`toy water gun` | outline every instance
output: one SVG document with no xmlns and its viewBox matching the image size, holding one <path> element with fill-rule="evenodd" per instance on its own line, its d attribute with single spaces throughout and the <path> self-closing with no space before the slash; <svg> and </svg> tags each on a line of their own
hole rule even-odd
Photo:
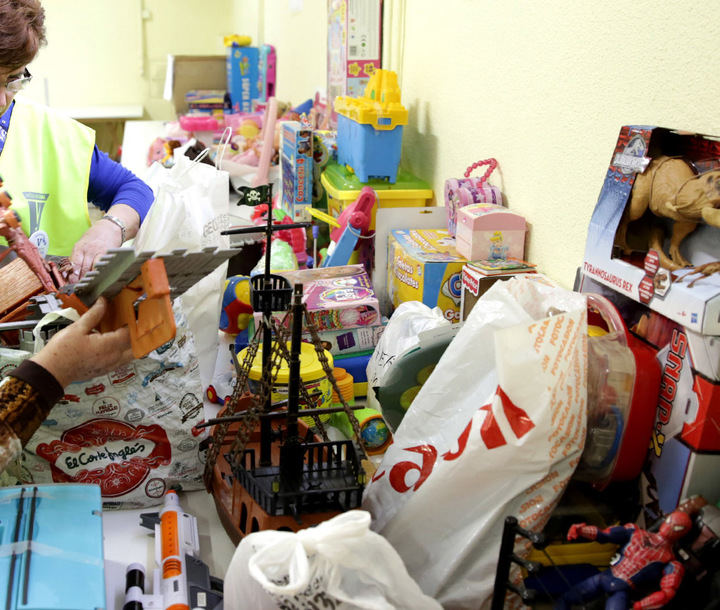
<svg viewBox="0 0 720 610">
<path fill-rule="evenodd" d="M 141 563 L 132 563 L 127 567 L 124 610 L 188 610 L 199 608 L 210 610 L 222 610 L 222 584 L 220 580 L 211 578 L 207 567 L 199 558 L 199 538 L 196 517 L 182 511 L 177 493 L 169 490 L 165 496 L 164 506 L 159 513 L 141 513 L 141 525 L 155 531 L 155 558 L 157 566 L 153 573 L 153 593 L 145 593 L 145 569 Z"/>
<path fill-rule="evenodd" d="M 306 208 L 307 213 L 329 224 L 335 228 L 330 232 L 331 243 L 327 251 L 327 255 L 319 266 L 324 267 L 343 265 L 347 264 L 353 251 L 356 247 L 360 238 L 369 236 L 368 232 L 371 222 L 371 214 L 377 200 L 375 192 L 372 188 L 367 186 L 362 188 L 357 199 L 344 210 L 336 220 L 323 212 L 312 208 Z"/>
</svg>

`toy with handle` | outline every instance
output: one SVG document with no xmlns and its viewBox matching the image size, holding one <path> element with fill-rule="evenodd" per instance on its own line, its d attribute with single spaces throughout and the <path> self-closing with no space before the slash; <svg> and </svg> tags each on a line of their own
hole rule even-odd
<svg viewBox="0 0 720 610">
<path fill-rule="evenodd" d="M 320 266 L 325 267 L 344 265 L 348 263 L 353 251 L 356 247 L 360 238 L 369 237 L 368 232 L 371 220 L 372 209 L 376 205 L 377 197 L 375 191 L 370 187 L 362 187 L 359 197 L 343 211 L 338 218 L 334 219 L 323 213 L 311 208 L 306 208 L 309 214 L 334 226 L 330 234 L 331 242 L 327 255 Z"/>
</svg>

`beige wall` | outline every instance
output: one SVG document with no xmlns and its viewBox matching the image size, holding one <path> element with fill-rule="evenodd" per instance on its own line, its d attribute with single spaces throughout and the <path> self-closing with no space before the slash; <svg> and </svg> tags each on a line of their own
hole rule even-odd
<svg viewBox="0 0 720 610">
<path fill-rule="evenodd" d="M 59 107 L 138 105 L 144 106 L 146 119 L 173 119 L 172 105 L 162 99 L 167 54 L 224 54 L 222 37 L 234 32 L 236 2 L 232 0 L 212 0 L 205 3 L 191 0 L 41 0 L 45 8 L 48 45 L 42 49 L 31 69 L 36 77 L 27 93 L 32 97 Z"/>
<path fill-rule="evenodd" d="M 572 0 L 385 0 L 385 66 L 399 72 L 404 105 L 410 110 L 410 124 L 405 128 L 403 162 L 413 173 L 430 181 L 440 195 L 445 178 L 459 177 L 471 162 L 494 155 L 502 171 L 493 179 L 506 193 L 510 208 L 525 215 L 531 226 L 528 257 L 568 288 L 582 260 L 586 230 L 621 124 L 650 124 L 720 135 L 720 113 L 716 111 L 720 82 L 712 67 L 720 49 L 720 23 L 703 4 L 650 0 L 602 3 Z M 51 102 L 60 105 L 142 103 L 149 118 L 170 118 L 170 105 L 160 100 L 166 53 L 222 54 L 222 36 L 234 32 L 252 35 L 255 43 L 270 43 L 278 49 L 278 97 L 298 104 L 325 85 L 326 40 L 325 35 L 326 0 L 122 0 L 46 0 L 50 44 L 37 63 L 36 73 L 49 73 Z M 42 99 L 42 81 L 38 78 L 34 94 Z"/>
</svg>

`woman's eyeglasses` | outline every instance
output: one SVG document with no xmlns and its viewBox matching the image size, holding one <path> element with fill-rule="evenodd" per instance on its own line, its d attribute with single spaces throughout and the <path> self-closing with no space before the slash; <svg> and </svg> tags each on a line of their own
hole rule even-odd
<svg viewBox="0 0 720 610">
<path fill-rule="evenodd" d="M 5 88 L 8 92 L 15 93 L 21 91 L 24 87 L 28 85 L 32 79 L 32 76 L 26 68 L 23 75 L 19 77 L 11 79 L 5 83 Z"/>
</svg>

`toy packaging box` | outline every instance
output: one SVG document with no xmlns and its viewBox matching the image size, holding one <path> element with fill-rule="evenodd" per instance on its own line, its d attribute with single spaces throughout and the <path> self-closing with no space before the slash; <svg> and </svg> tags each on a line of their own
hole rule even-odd
<svg viewBox="0 0 720 610">
<path fill-rule="evenodd" d="M 494 260 L 480 260 L 467 263 L 462 269 L 462 280 L 460 312 L 460 321 L 466 320 L 472 308 L 481 296 L 498 280 L 505 280 L 521 273 L 536 273 L 536 265 L 524 261 L 512 259 L 496 259 Z"/>
<path fill-rule="evenodd" d="M 477 178 L 463 178 L 459 179 L 449 179 L 445 181 L 444 192 L 444 199 L 447 216 L 447 225 L 449 233 L 454 237 L 456 236 L 457 220 L 457 213 L 462 207 L 476 203 L 489 203 L 497 205 L 503 205 L 503 195 L 499 188 L 488 183 L 485 179 Z"/>
<path fill-rule="evenodd" d="M 460 316 L 461 284 L 462 268 L 468 261 L 458 254 L 455 248 L 455 241 L 446 230 L 432 229 L 422 230 L 392 230 L 388 239 L 387 294 L 394 308 L 404 301 L 419 301 L 432 308 L 437 306 L 441 308 L 446 319 L 459 322 Z"/>
<path fill-rule="evenodd" d="M 461 207 L 457 214 L 456 241 L 456 248 L 459 254 L 470 260 L 487 259 L 502 259 L 513 258 L 522 260 L 524 256 L 526 229 L 526 223 L 524 217 L 502 206 L 486 203 L 480 203 Z"/>
<path fill-rule="evenodd" d="M 360 327 L 330 330 L 318 331 L 318 335 L 325 349 L 335 356 L 352 355 L 374 349 L 378 342 L 385 328 L 387 322 L 385 318 L 378 323 Z M 312 334 L 306 331 L 301 335 L 304 341 L 312 342 Z M 253 318 L 248 336 L 253 337 L 255 330 L 255 318 Z M 261 315 L 255 314 L 259 322 Z"/>
<path fill-rule="evenodd" d="M 313 133 L 311 128 L 296 121 L 287 121 L 282 124 L 281 159 L 282 185 L 282 207 L 294 221 L 307 220 L 304 216 L 304 209 L 312 205 L 313 175 Z"/>
<path fill-rule="evenodd" d="M 260 86 L 259 57 L 259 51 L 258 47 L 242 46 L 234 43 L 226 48 L 226 59 L 227 89 L 230 96 L 233 113 L 243 112 L 248 113 L 253 111 L 253 101 L 261 98 Z"/>
<path fill-rule="evenodd" d="M 607 297 L 615 304 L 630 329 L 657 350 L 657 357 L 662 370 L 661 388 L 652 443 L 656 454 L 660 456 L 665 440 L 676 436 L 694 450 L 720 452 L 720 337 L 698 333 L 599 283 L 589 276 L 583 275 L 578 286 L 582 292 L 595 292 Z"/>
<path fill-rule="evenodd" d="M 314 324 L 318 331 L 334 330 L 376 326 L 381 323 L 380 308 L 369 277 L 363 265 L 347 265 L 343 266 L 300 270 L 280 273 L 293 284 L 303 284 L 303 301 L 306 305 L 309 321 Z"/>
<path fill-rule="evenodd" d="M 328 0 L 327 79 L 327 102 L 331 112 L 331 126 L 337 126 L 337 116 L 333 110 L 335 97 L 343 95 L 358 97 L 362 95 L 371 75 L 381 67 L 383 1 L 379 0 Z"/>
<path fill-rule="evenodd" d="M 263 103 L 267 102 L 268 98 L 275 96 L 276 79 L 276 67 L 277 61 L 275 48 L 271 45 L 264 44 L 259 47 L 259 96 L 253 105 L 254 109 L 258 103 Z"/>
<path fill-rule="evenodd" d="M 670 268 L 662 263 L 660 249 L 672 256 L 668 243 L 662 244 L 662 234 L 668 242 L 676 221 L 666 216 L 675 214 L 679 228 L 697 223 L 697 228 L 683 239 L 679 233 L 675 234 L 680 253 L 693 267 L 720 260 L 720 243 L 714 209 L 720 202 L 717 186 L 718 172 L 712 170 L 720 165 L 720 142 L 705 136 L 656 127 L 624 126 L 621 130 L 609 168 L 590 222 L 583 265 L 585 274 L 680 324 L 688 330 L 711 335 L 720 335 L 720 274 L 711 272 L 711 268 L 698 269 Z M 651 193 L 641 198 L 640 192 Z"/>
</svg>

